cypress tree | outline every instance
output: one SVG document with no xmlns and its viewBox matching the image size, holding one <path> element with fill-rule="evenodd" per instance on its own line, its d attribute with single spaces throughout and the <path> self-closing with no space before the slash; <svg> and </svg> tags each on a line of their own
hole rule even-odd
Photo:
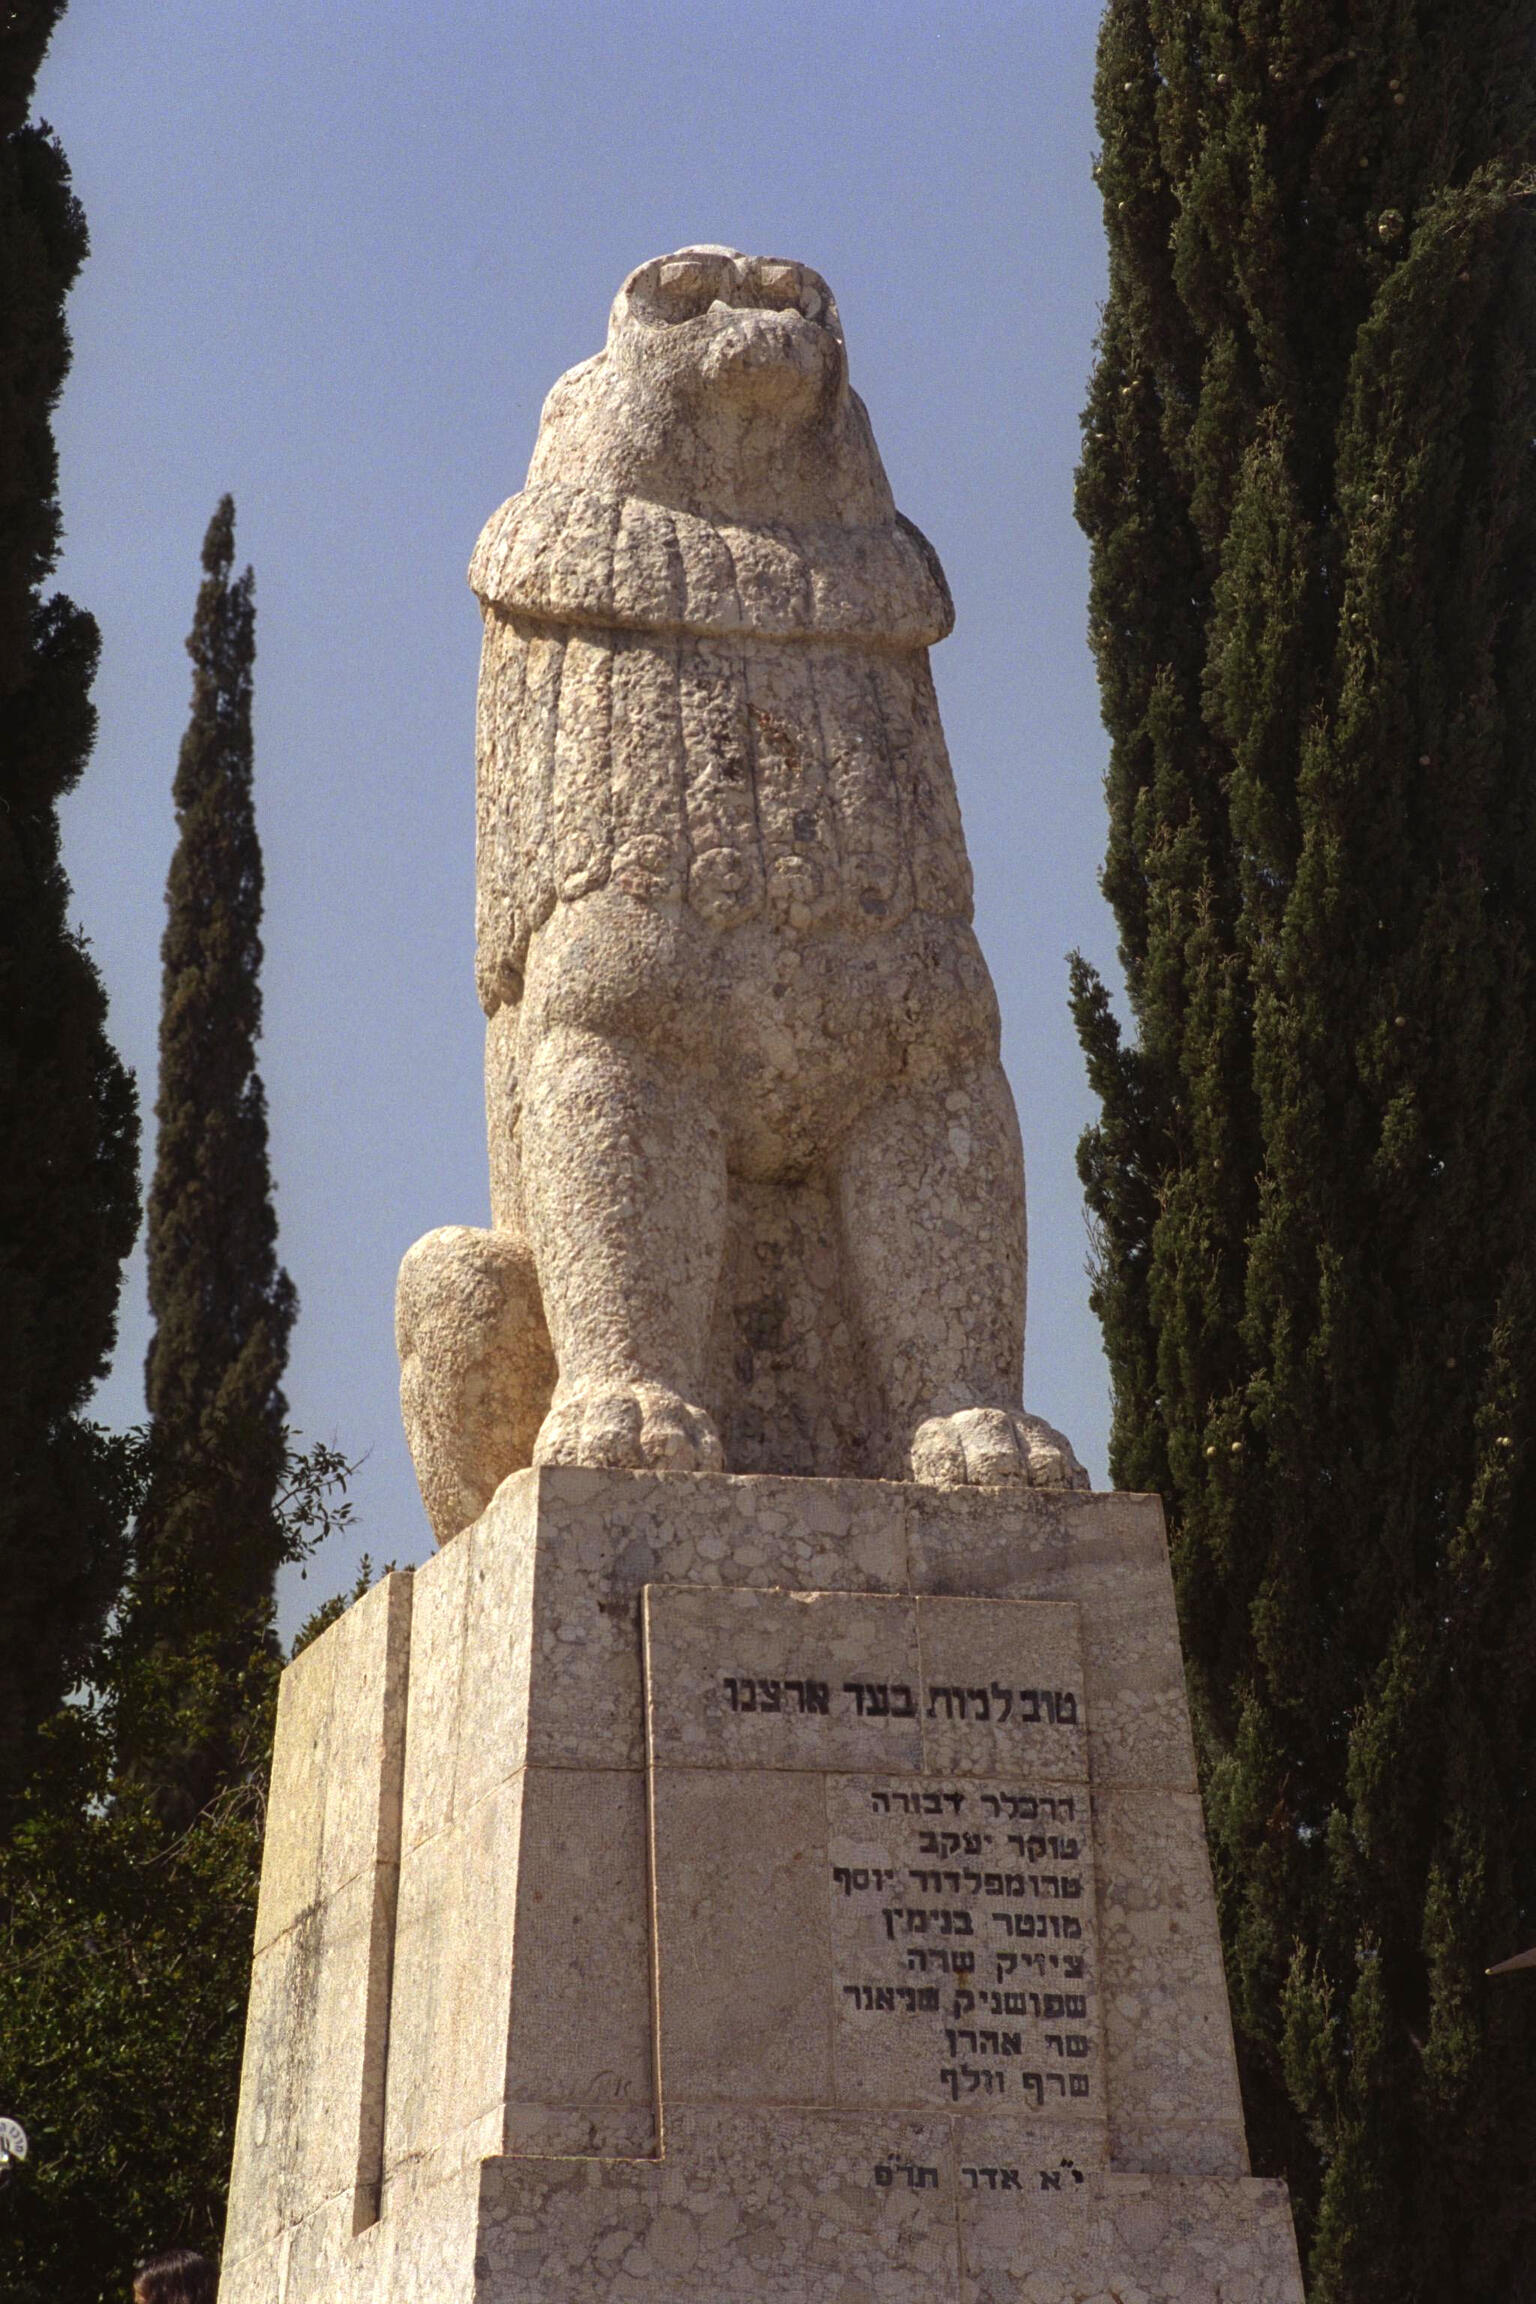
<svg viewBox="0 0 1536 2304">
<path fill-rule="evenodd" d="M 0 1576 L 0 1803 L 13 1797 L 35 1760 L 37 1728 L 81 1673 L 122 1572 L 125 1510 L 116 1451 L 82 1413 L 112 1349 L 121 1267 L 137 1229 L 137 1112 L 133 1085 L 105 1036 L 106 994 L 83 938 L 69 926 L 70 890 L 61 862 L 58 803 L 80 778 L 95 734 L 90 692 L 99 643 L 93 618 L 46 585 L 59 557 L 61 520 L 51 419 L 70 361 L 64 302 L 87 252 L 86 228 L 61 149 L 46 125 L 28 119 L 35 79 L 63 0 L 36 0 L 7 9 L 0 31 Z"/>
<path fill-rule="evenodd" d="M 226 495 L 208 526 L 190 652 L 194 667 L 192 708 L 173 786 L 179 834 L 167 885 L 155 1170 L 148 1208 L 148 1295 L 156 1326 L 145 1366 L 152 1481 L 138 1521 L 125 1647 L 154 1661 L 141 1684 L 162 1707 L 171 1682 L 159 1666 L 168 1655 L 180 1663 L 179 1722 L 125 1724 L 127 1746 L 155 1751 L 169 1807 L 194 1814 L 236 1765 L 246 1704 L 243 1677 L 257 1652 L 270 1649 L 274 1578 L 291 1545 L 277 1503 L 290 1453 L 281 1380 L 297 1303 L 292 1283 L 277 1261 L 265 1098 L 254 1055 L 260 1028 L 262 865 L 253 807 L 252 685 L 255 617 L 253 572 L 233 577 L 234 506 Z"/>
<path fill-rule="evenodd" d="M 1092 544 L 1091 626 L 1111 744 L 1106 892 L 1115 910 L 1134 1033 L 1123 1037 L 1102 982 L 1074 962 L 1073 1004 L 1101 1114 L 1080 1152 L 1114 1392 L 1113 1477 L 1165 1496 L 1254 2159 L 1292 2179 L 1315 2300 L 1508 2299 L 1536 2255 L 1536 1995 L 1481 1971 L 1536 1938 L 1536 977 L 1536 243 L 1536 0 L 1109 0 L 1096 90 L 1111 278 L 1079 472 L 1079 516 Z"/>
</svg>

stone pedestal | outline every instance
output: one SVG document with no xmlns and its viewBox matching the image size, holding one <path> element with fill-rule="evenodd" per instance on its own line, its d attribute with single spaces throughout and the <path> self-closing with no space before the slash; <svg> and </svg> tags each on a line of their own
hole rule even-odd
<svg viewBox="0 0 1536 2304">
<path fill-rule="evenodd" d="M 1155 1499 L 838 1481 L 558 1470 L 515 1475 L 478 1522 L 418 1571 L 391 1575 L 291 1666 L 283 1681 L 221 2304 L 986 2304 L 1073 2304 L 1114 2293 L 1187 2304 L 1301 2304 L 1285 2190 L 1249 2176 L 1160 1515 Z"/>
</svg>

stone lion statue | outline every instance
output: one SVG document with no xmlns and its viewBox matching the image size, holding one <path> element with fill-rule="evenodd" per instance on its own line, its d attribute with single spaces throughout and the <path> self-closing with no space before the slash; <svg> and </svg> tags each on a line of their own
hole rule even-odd
<svg viewBox="0 0 1536 2304">
<path fill-rule="evenodd" d="M 397 1305 L 404 1416 L 427 1507 L 440 1541 L 476 1518 L 506 1474 L 531 1463 L 870 1476 L 942 1484 L 1087 1483 L 1063 1436 L 1021 1410 L 1026 1266 L 1023 1161 L 993 991 L 971 924 L 971 877 L 926 652 L 953 624 L 938 557 L 894 506 L 826 282 L 804 266 L 706 246 L 642 264 L 618 292 L 604 350 L 563 377 L 548 397 L 526 487 L 490 519 L 470 566 L 485 622 L 478 714 L 477 975 L 485 1012 L 492 1229 L 434 1231 L 404 1258 Z"/>
</svg>

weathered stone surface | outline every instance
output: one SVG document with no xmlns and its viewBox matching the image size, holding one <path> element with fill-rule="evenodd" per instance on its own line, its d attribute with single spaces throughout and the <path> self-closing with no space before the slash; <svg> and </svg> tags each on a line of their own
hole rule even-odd
<svg viewBox="0 0 1536 2304">
<path fill-rule="evenodd" d="M 922 1688 L 915 1603 L 904 1597 L 825 1592 L 750 1591 L 653 1585 L 647 1587 L 644 1621 L 650 1755 L 654 1766 L 735 1769 L 921 1768 L 923 1751 Z M 882 1691 L 879 1707 L 861 1699 L 866 1687 Z"/>
<path fill-rule="evenodd" d="M 905 1492 L 906 1573 L 914 1590 L 929 1593 L 975 1593 L 994 1597 L 1071 1598 L 1080 1607 L 1092 1777 L 1096 1785 L 1164 1785 L 1194 1792 L 1197 1782 L 1160 1506 L 1150 1496 L 1039 1494 L 1025 1513 L 1000 1512 L 994 1496 L 913 1487 Z"/>
<path fill-rule="evenodd" d="M 642 1892 L 649 1860 L 645 1786 L 634 1771 L 528 1769 L 522 1819 L 525 1848 L 545 1856 L 559 1849 L 559 1862 L 522 1863 L 516 1921 L 514 1986 L 506 2063 L 506 2150 L 589 2151 L 600 2149 L 649 2152 L 657 2148 L 649 1927 Z"/>
<path fill-rule="evenodd" d="M 772 1771 L 668 1770 L 654 1785 L 658 2032 L 662 2096 L 669 2111 L 682 2104 L 733 2102 L 759 2106 L 832 2104 L 832 1982 L 827 1935 L 825 1811 L 820 1782 L 814 1775 Z"/>
<path fill-rule="evenodd" d="M 871 2294 L 917 2304 L 954 2296 L 969 2304 L 1093 2304 L 1119 2296 L 1150 2304 L 1301 2304 L 1300 2278 L 1283 2185 L 1253 2181 L 1114 2176 L 1063 2153 L 968 2161 L 960 2121 L 846 2123 L 811 2113 L 753 2120 L 692 2111 L 678 2116 L 678 2155 L 661 2164 L 489 2162 L 484 2171 L 480 2206 L 481 2296 L 537 2304 L 708 2304 L 737 2293 L 793 2304 L 840 2304 Z M 1061 2178 L 1062 2190 L 1041 2188 L 1048 2176 Z"/>
<path fill-rule="evenodd" d="M 384 2171 L 386 2186 L 398 2170 L 432 2153 L 453 2163 L 501 2150 L 522 1836 L 521 1813 L 526 1771 L 518 1771 L 405 1853 L 399 1901 L 387 2079 Z"/>
<path fill-rule="evenodd" d="M 1078 1610 L 1072 1604 L 998 1599 L 980 1606 L 975 1598 L 922 1597 L 914 1605 L 921 1662 L 923 1765 L 928 1772 L 955 1771 L 968 1775 L 1023 1774 L 1083 1784 L 1087 1783 L 1086 1708 Z"/>
<path fill-rule="evenodd" d="M 975 1600 L 677 1586 L 659 1581 L 646 1587 L 645 1624 L 651 1754 L 656 1765 L 905 1769 L 987 1774 L 1025 1769 L 1087 1784 L 1086 1719 L 1078 1612 L 1071 1604 L 1005 1600 L 978 1609 Z M 736 1659 L 734 1673 L 721 1673 L 721 1657 Z"/>
<path fill-rule="evenodd" d="M 722 2100 L 898 2111 L 982 2106 L 1020 2131 L 1054 2115 L 1093 2124 L 1091 2155 L 1103 2159 L 1106 2107 L 1097 2015 L 1096 1913 L 1077 1612 L 1071 1604 L 648 1586 L 645 1602 L 661 2089 L 666 2106 Z"/>
<path fill-rule="evenodd" d="M 926 653 L 953 620 L 937 556 L 894 507 L 827 284 L 804 266 L 699 247 L 639 267 L 619 290 L 604 350 L 559 381 L 547 401 L 526 488 L 487 524 L 470 571 L 486 619 L 478 718 L 478 981 L 485 1010 L 493 1230 L 434 1232 L 405 1259 L 398 1306 L 403 1408 L 430 1516 L 441 1540 L 472 1522 L 504 1475 L 528 1463 L 910 1477 L 935 1485 L 1086 1484 L 1063 1437 L 1021 1411 L 1026 1251 L 1022 1159 L 991 984 L 971 927 L 971 875 Z"/>
<path fill-rule="evenodd" d="M 226 2255 L 234 2261 L 260 2251 L 316 2215 L 332 2212 L 348 2236 L 377 2215 L 382 2164 L 383 2090 L 396 1907 L 412 1579 L 390 1574 L 288 1668 L 281 1687 L 226 2237 Z"/>
<path fill-rule="evenodd" d="M 461 1541 L 468 1550 L 445 1577 L 466 1594 L 505 1575 L 528 1579 L 532 1597 L 525 1632 L 530 1658 L 549 1668 L 533 1672 L 530 1662 L 489 1678 L 484 1702 L 502 1707 L 504 1740 L 526 1736 L 529 1760 L 555 1766 L 643 1766 L 645 1737 L 641 1682 L 641 1594 L 648 1583 L 901 1589 L 906 1575 L 902 1488 L 855 1482 L 832 1484 L 654 1474 L 614 1475 L 553 1467 L 509 1479 L 482 1520 Z M 460 1543 L 456 1541 L 417 1574 L 429 1590 Z"/>
<path fill-rule="evenodd" d="M 486 1574 L 528 1576 L 534 1584 L 530 1638 L 537 1653 L 561 1664 L 537 1684 L 529 1758 L 551 1765 L 639 1765 L 644 1755 L 638 1628 L 641 1591 L 647 1583 L 977 1596 L 1078 1602 L 1094 1783 L 1196 1786 L 1160 1509 L 1154 1499 L 1035 1491 L 1011 1505 L 1004 1493 L 935 1492 L 911 1484 L 590 1472 L 552 1467 L 509 1479 L 475 1528 L 419 1571 L 417 1644 L 438 1638 L 435 1592 L 468 1589 L 489 1546 L 499 1563 Z M 513 1715 L 528 1700 L 525 1670 L 492 1677 L 484 1701 L 497 1708 L 492 1742 L 521 1736 Z M 529 1532 L 536 1512 L 540 1536 L 536 1579 Z"/>
<path fill-rule="evenodd" d="M 567 1554 L 540 1528 L 534 1475 L 510 1487 L 496 1511 L 416 1572 L 412 1693 L 402 1798 L 404 1843 L 383 2166 L 386 2184 L 427 2157 L 444 2166 L 505 2150 L 650 2150 L 655 2143 L 645 1797 L 638 1674 L 638 1596 L 614 1614 L 594 1569 L 607 1563 L 595 1530 Z"/>
<path fill-rule="evenodd" d="M 658 2164 L 492 2162 L 484 2172 L 479 2243 L 486 2269 L 482 2295 L 574 2304 L 666 2298 L 668 2304 L 717 2304 L 722 2294 L 772 2299 L 775 2304 L 847 2304 L 860 2294 L 876 2294 L 897 2304 L 926 2304 L 955 2292 L 957 2227 L 946 2123 L 896 2119 L 851 2127 L 830 2116 L 784 2111 L 767 2118 L 691 2110 L 676 2115 L 675 2154 Z M 906 2167 L 927 2167 L 940 2176 L 937 2184 L 914 2190 L 905 2180 Z M 903 2171 L 894 2183 L 877 2184 L 876 2169 Z"/>
<path fill-rule="evenodd" d="M 1133 2297 L 1158 2304 L 1300 2304 L 1302 2286 L 1285 2186 L 1249 2178 L 1207 2179 L 1109 2175 L 1089 2174 L 1083 2184 L 1057 2194 L 1023 2194 L 1019 2206 L 999 2195 L 974 2195 L 962 2205 L 962 2280 L 958 2293 L 965 2304 L 1094 2304 L 1103 2297 Z"/>
<path fill-rule="evenodd" d="M 1211 1879 L 1198 1796 L 1169 1789 L 1158 1791 L 1117 1789 L 1095 1794 L 1094 1810 L 1098 1841 L 1098 1893 L 1111 2099 L 1141 2122 L 1187 2126 L 1208 2122 L 1220 2130 L 1241 2132 L 1242 2114 Z"/>
</svg>

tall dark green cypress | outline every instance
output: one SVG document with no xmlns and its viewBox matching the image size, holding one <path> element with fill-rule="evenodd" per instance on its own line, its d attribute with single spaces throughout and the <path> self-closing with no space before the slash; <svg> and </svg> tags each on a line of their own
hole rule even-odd
<svg viewBox="0 0 1536 2304">
<path fill-rule="evenodd" d="M 70 889 L 61 862 L 58 802 L 80 779 L 96 730 L 90 692 L 99 643 L 93 618 L 47 587 L 62 539 L 52 416 L 70 361 L 64 302 L 87 252 L 87 231 L 62 152 L 46 125 L 28 119 L 35 79 L 63 0 L 9 7 L 0 26 L 0 1586 L 0 1803 L 24 1782 L 35 1756 L 35 1732 L 82 1670 L 121 1579 L 124 1525 L 112 1447 L 81 1414 L 111 1352 L 122 1265 L 137 1227 L 137 1111 L 133 1086 L 105 1035 L 106 996 L 84 939 L 70 926 Z"/>
<path fill-rule="evenodd" d="M 1111 281 L 1079 472 L 1079 517 L 1092 542 L 1092 630 L 1111 745 L 1106 891 L 1115 909 L 1135 1034 L 1125 1039 L 1093 971 L 1074 965 L 1074 1008 L 1102 1113 L 1080 1156 L 1100 1249 L 1095 1293 L 1114 1375 L 1113 1477 L 1166 1498 L 1253 2147 L 1296 2188 L 1314 2304 L 1499 2304 L 1536 2263 L 1536 1992 L 1482 1969 L 1536 1939 L 1536 399 L 1536 0 L 1109 0 L 1096 84 Z"/>
<path fill-rule="evenodd" d="M 125 1727 L 126 1740 L 165 1754 L 165 1797 L 191 1815 L 235 1766 L 243 1670 L 270 1638 L 274 1577 L 291 1544 L 277 1508 L 289 1452 L 281 1381 L 297 1304 L 293 1285 L 277 1261 L 264 1089 L 256 1068 L 263 876 L 253 803 L 254 576 L 233 577 L 234 506 L 226 495 L 207 529 L 195 620 L 187 645 L 194 664 L 192 707 L 173 788 L 180 835 L 167 882 L 155 1172 L 148 1207 L 148 1288 L 155 1329 L 145 1369 L 153 1481 L 138 1523 L 126 1637 L 128 1651 L 186 1660 L 181 1729 Z M 157 1669 L 145 1683 L 163 1692 L 167 1676 Z"/>
</svg>

